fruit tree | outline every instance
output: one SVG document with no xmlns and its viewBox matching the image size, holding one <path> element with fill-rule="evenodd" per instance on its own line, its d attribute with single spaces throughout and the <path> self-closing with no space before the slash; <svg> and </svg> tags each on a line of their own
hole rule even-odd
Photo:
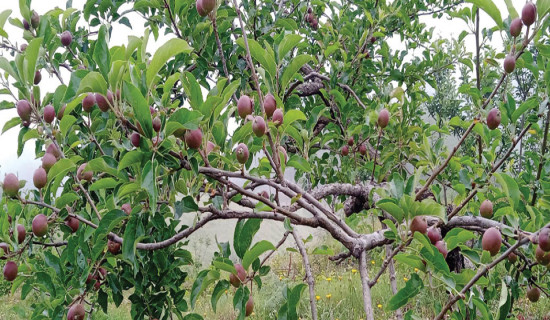
<svg viewBox="0 0 550 320">
<path fill-rule="evenodd" d="M 262 278 L 270 273 L 270 258 L 288 238 L 293 239 L 304 264 L 304 282 L 286 288 L 282 305 L 274 306 L 278 319 L 318 318 L 311 259 L 298 228 L 310 227 L 340 246 L 328 260 L 356 264 L 362 283 L 363 318 L 376 319 L 370 290 L 382 275 L 389 274 L 392 292 L 384 308 L 398 319 L 413 319 L 414 310 L 406 307 L 431 279 L 437 291 L 448 292 L 447 302 L 434 308 L 434 319 L 470 319 L 470 314 L 502 319 L 514 314 L 514 302 L 523 295 L 534 303 L 550 293 L 550 195 L 548 151 L 550 71 L 549 0 L 528 1 L 454 0 L 341 1 L 87 0 L 82 8 L 53 9 L 38 15 L 30 0 L 19 0 L 19 12 L 0 12 L 1 109 L 16 109 L 18 116 L 6 122 L 2 131 L 19 129 L 18 154 L 32 146 L 41 165 L 33 169 L 32 183 L 9 172 L 3 175 L 0 208 L 0 249 L 4 278 L 24 299 L 36 291 L 44 293 L 32 304 L 32 319 L 82 319 L 99 307 L 106 311 L 110 302 L 118 306 L 127 294 L 134 319 L 203 319 L 194 309 L 199 296 L 208 294 L 214 311 L 221 294 L 228 290 L 239 319 L 252 315 L 255 295 L 281 294 L 262 290 Z M 188 237 L 215 220 L 237 220 L 232 242 L 219 243 L 208 265 L 193 276 L 185 270 L 194 259 L 187 249 Z M 454 39 L 439 39 L 422 18 L 429 17 L 440 25 L 459 20 L 463 28 Z M 273 243 L 255 234 L 265 219 L 284 226 L 280 242 Z M 126 44 L 109 41 L 114 30 L 125 27 L 146 26 L 142 36 L 129 36 Z M 410 269 L 410 279 L 399 289 L 395 279 L 395 263 Z M 3 28 L 8 25 L 17 27 L 26 43 L 15 43 Z M 385 258 L 375 270 L 366 261 L 377 252 Z M 297 312 L 302 294 L 308 303 L 308 314 Z M 182 214 L 197 216 L 191 225 L 180 224 Z M 154 51 L 148 50 L 148 42 L 165 38 Z M 55 83 L 55 90 L 45 89 L 45 82 Z M 507 277 L 490 277 L 497 269 Z"/>
</svg>

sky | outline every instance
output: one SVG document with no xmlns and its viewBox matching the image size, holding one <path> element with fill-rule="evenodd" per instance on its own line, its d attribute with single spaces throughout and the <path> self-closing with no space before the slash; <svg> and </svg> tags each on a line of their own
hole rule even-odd
<svg viewBox="0 0 550 320">
<path fill-rule="evenodd" d="M 13 128 L 0 136 L 0 181 L 6 173 L 15 173 L 20 179 L 28 181 L 27 186 L 32 185 L 32 177 L 34 170 L 40 166 L 40 159 L 35 159 L 34 145 L 32 141 L 27 142 L 23 154 L 18 159 L 17 154 L 17 144 L 18 128 Z M 429 16 L 422 16 L 421 21 L 436 28 L 434 36 L 444 38 L 457 38 L 460 32 L 467 27 L 464 21 L 457 19 L 451 20 L 447 18 L 439 19 L 434 19 Z M 143 18 L 134 13 L 128 15 L 134 29 L 118 24 L 114 24 L 110 44 L 127 44 L 128 35 L 142 36 L 144 32 Z M 30 7 L 41 15 L 56 7 L 65 9 L 67 0 L 57 0 L 39 1 L 35 0 Z M 42 71 L 41 92 L 53 92 L 60 83 L 57 79 Z M 10 41 L 19 45 L 24 42 L 22 38 L 22 30 L 16 27 L 11 26 L 8 20 L 5 28 L 10 37 Z M 11 17 L 21 18 L 17 1 L 0 0 L 0 12 L 7 10 L 12 10 Z M 151 37 L 147 49 L 150 53 L 171 38 L 173 35 L 160 35 L 158 41 Z M 6 122 L 17 115 L 15 110 L 0 110 L 0 131 Z M 487 14 L 481 13 L 481 27 L 492 28 L 495 24 Z M 508 14 L 504 0 L 495 0 L 503 18 L 507 18 Z M 472 35 L 466 38 L 466 49 L 472 53 L 475 46 Z M 398 39 L 386 39 L 391 48 L 398 48 L 402 42 Z M 81 10 L 86 0 L 73 0 L 73 7 Z M 502 39 L 496 36 L 492 45 L 496 47 L 502 46 Z M 521 6 L 524 0 L 516 0 L 516 11 L 521 12 Z M 68 82 L 69 74 L 66 70 L 62 69 L 62 77 Z M 9 96 L 0 96 L 0 100 L 9 99 Z M 419 48 L 415 53 L 420 55 L 423 49 Z M 7 53 L 0 50 L 0 55 L 7 55 Z M 9 55 L 7 59 L 12 59 Z"/>
</svg>

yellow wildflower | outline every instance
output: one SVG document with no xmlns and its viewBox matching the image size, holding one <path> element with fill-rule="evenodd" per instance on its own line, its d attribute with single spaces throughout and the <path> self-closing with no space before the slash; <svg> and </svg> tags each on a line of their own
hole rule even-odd
<svg viewBox="0 0 550 320">
<path fill-rule="evenodd" d="M 418 268 L 414 268 L 414 270 L 417 274 L 419 271 L 419 269 Z"/>
<path fill-rule="evenodd" d="M 406 283 L 409 279 L 407 277 L 404 277 L 403 279 Z"/>
<path fill-rule="evenodd" d="M 327 294 L 326 297 L 328 299 L 329 299 L 333 296 L 331 294 Z"/>
<path fill-rule="evenodd" d="M 338 276 L 338 280 L 342 280 L 342 276 Z"/>
<path fill-rule="evenodd" d="M 527 131 L 531 134 L 536 134 L 536 131 L 533 129 L 531 129 Z"/>
<path fill-rule="evenodd" d="M 357 270 L 356 269 L 352 269 L 351 272 L 353 273 L 357 273 Z"/>
<path fill-rule="evenodd" d="M 325 281 L 329 281 L 329 283 L 332 279 L 333 278 L 329 277 L 325 279 L 327 280 Z"/>
<path fill-rule="evenodd" d="M 375 265 L 375 261 L 373 260 L 371 260 L 371 264 L 374 265 Z"/>
<path fill-rule="evenodd" d="M 322 298 L 318 295 L 315 297 L 317 301 L 318 301 Z"/>
<path fill-rule="evenodd" d="M 382 304 L 379 304 L 376 306 L 380 309 L 382 309 Z"/>
</svg>

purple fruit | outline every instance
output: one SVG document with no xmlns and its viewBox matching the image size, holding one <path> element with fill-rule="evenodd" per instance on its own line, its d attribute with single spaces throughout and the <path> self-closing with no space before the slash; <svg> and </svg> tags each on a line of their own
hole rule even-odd
<svg viewBox="0 0 550 320">
<path fill-rule="evenodd" d="M 34 186 L 38 189 L 42 189 L 47 183 L 47 174 L 45 169 L 41 167 L 37 169 L 36 169 L 33 176 L 33 180 Z"/>
<path fill-rule="evenodd" d="M 79 228 L 79 220 L 73 217 L 67 217 L 67 218 L 65 221 L 65 225 L 67 225 L 71 229 L 73 233 L 77 232 L 77 231 Z"/>
<path fill-rule="evenodd" d="M 492 256 L 496 255 L 500 250 L 500 248 L 502 244 L 502 238 L 501 234 L 499 230 L 493 227 L 487 229 L 484 233 L 482 237 L 482 246 L 483 250 L 489 251 L 491 255 Z"/>
<path fill-rule="evenodd" d="M 282 124 L 283 124 L 284 117 L 283 112 L 281 109 L 277 109 L 273 112 L 272 119 L 272 120 L 275 125 L 275 126 L 279 126 Z"/>
<path fill-rule="evenodd" d="M 37 214 L 39 215 L 35 216 L 32 222 L 32 230 L 33 234 L 37 237 L 42 237 L 47 234 L 48 230 L 48 218 L 43 214 Z"/>
<path fill-rule="evenodd" d="M 386 109 L 382 109 L 379 114 L 378 117 L 378 121 L 377 119 L 378 124 L 381 128 L 385 128 L 388 124 L 390 115 L 388 110 Z"/>
<path fill-rule="evenodd" d="M 442 239 L 442 237 L 440 229 L 435 227 L 432 227 L 428 229 L 427 235 L 431 242 L 431 243 L 435 245 L 436 243 Z"/>
<path fill-rule="evenodd" d="M 84 180 L 89 182 L 92 180 L 93 176 L 93 172 L 91 171 L 84 171 L 87 165 L 87 163 L 82 163 L 77 170 L 77 176 L 78 180 Z"/>
<path fill-rule="evenodd" d="M 529 27 L 530 26 L 535 22 L 537 14 L 537 9 L 535 5 L 531 2 L 527 2 L 524 6 L 522 10 L 522 16 L 521 14 L 523 24 L 524 24 Z"/>
<path fill-rule="evenodd" d="M 57 147 L 54 143 L 50 143 L 52 144 L 48 145 L 47 150 L 46 148 L 46 153 L 49 153 L 56 157 L 56 159 L 59 159 L 61 157 L 61 153 Z"/>
<path fill-rule="evenodd" d="M 253 121 L 252 128 L 252 130 L 257 137 L 261 137 L 265 134 L 266 128 L 266 124 L 264 119 L 260 116 L 256 116 Z"/>
<path fill-rule="evenodd" d="M 40 17 L 37 12 L 33 10 L 31 18 L 31 26 L 35 29 L 37 29 L 39 27 L 40 21 Z"/>
<path fill-rule="evenodd" d="M 21 43 L 20 50 L 22 52 L 24 52 L 26 49 L 28 45 L 24 43 L 22 45 Z"/>
<path fill-rule="evenodd" d="M 66 104 L 64 104 L 60 109 L 58 112 L 57 116 L 58 120 L 62 120 L 66 108 Z"/>
<path fill-rule="evenodd" d="M 67 320 L 84 320 L 85 318 L 86 313 L 84 308 L 82 304 L 75 304 L 73 305 L 72 305 L 67 314 Z"/>
<path fill-rule="evenodd" d="M 518 37 L 521 33 L 521 29 L 522 31 L 523 24 L 520 18 L 513 19 L 510 25 L 510 33 L 512 37 Z"/>
<path fill-rule="evenodd" d="M 83 110 L 86 112 L 91 112 L 92 109 L 96 102 L 96 97 L 94 94 L 90 93 L 83 99 L 82 104 Z"/>
<path fill-rule="evenodd" d="M 126 203 L 121 206 L 121 210 L 125 212 L 128 215 L 130 215 L 132 211 L 132 209 L 130 203 Z"/>
<path fill-rule="evenodd" d="M 514 70 L 516 65 L 516 61 L 514 55 L 510 54 L 504 59 L 503 67 L 507 74 L 508 73 L 512 73 Z"/>
<path fill-rule="evenodd" d="M 18 239 L 18 244 L 20 244 L 24 242 L 26 235 L 26 231 L 24 226 L 20 224 L 19 223 L 16 227 L 18 235 L 17 241 Z"/>
<path fill-rule="evenodd" d="M 501 121 L 501 114 L 498 108 L 494 108 L 490 110 L 487 116 L 487 125 L 489 129 L 493 130 L 497 128 L 500 125 Z"/>
<path fill-rule="evenodd" d="M 99 108 L 102 112 L 106 112 L 109 110 L 110 106 L 108 100 L 108 98 L 98 93 L 96 93 L 95 96 L 95 100 Z M 111 101 L 112 99 L 112 92 L 111 94 Z"/>
<path fill-rule="evenodd" d="M 438 250 L 446 259 L 448 252 L 446 244 L 444 241 L 441 240 L 437 242 L 436 241 L 435 246 Z"/>
<path fill-rule="evenodd" d="M 72 42 L 72 35 L 70 31 L 65 31 L 61 34 L 60 38 L 62 45 L 66 47 L 70 46 L 70 45 Z"/>
<path fill-rule="evenodd" d="M 424 216 L 415 216 L 411 222 L 410 227 L 410 229 L 411 233 L 418 232 L 424 234 L 426 234 L 427 230 L 427 222 Z"/>
<path fill-rule="evenodd" d="M 140 134 L 136 132 L 135 132 L 131 134 L 130 139 L 133 146 L 137 148 L 140 144 Z"/>
<path fill-rule="evenodd" d="M 155 117 L 152 122 L 152 125 L 155 132 L 160 132 L 161 128 L 161 121 L 159 117 Z"/>
<path fill-rule="evenodd" d="M 550 251 L 550 230 L 549 228 L 545 228 L 540 231 L 538 238 L 540 248 L 545 251 L 548 252 Z"/>
<path fill-rule="evenodd" d="M 341 150 L 341 154 L 344 156 L 348 156 L 349 152 L 349 147 L 346 145 L 344 145 Z"/>
<path fill-rule="evenodd" d="M 16 263 L 12 261 L 8 261 L 4 267 L 3 269 L 3 273 L 5 280 L 12 282 L 17 276 L 18 272 L 18 267 Z"/>
<path fill-rule="evenodd" d="M 237 160 L 240 164 L 244 164 L 248 161 L 249 155 L 249 151 L 247 145 L 243 144 L 245 143 L 240 143 L 237 147 L 235 151 Z"/>
<path fill-rule="evenodd" d="M 30 26 L 29 22 L 25 19 L 23 19 L 23 25 L 25 30 L 30 30 Z"/>
<path fill-rule="evenodd" d="M 360 154 L 364 156 L 365 154 L 366 156 L 367 150 L 367 149 L 365 145 L 366 144 L 362 144 L 359 146 L 359 150 Z"/>
<path fill-rule="evenodd" d="M 31 113 L 32 111 L 30 103 L 26 100 L 19 100 L 16 105 L 17 112 L 20 117 L 23 121 L 29 121 L 30 119 Z"/>
<path fill-rule="evenodd" d="M 216 4 L 216 0 L 201 0 L 202 2 L 202 6 L 204 10 L 208 13 L 210 13 L 215 8 Z"/>
<path fill-rule="evenodd" d="M 57 160 L 55 156 L 54 155 L 46 152 L 42 159 L 42 166 L 45 170 L 47 173 L 51 167 L 55 164 Z"/>
<path fill-rule="evenodd" d="M 5 176 L 3 183 L 3 190 L 6 195 L 13 197 L 17 195 L 20 187 L 19 185 L 19 181 L 16 175 L 12 173 L 10 173 Z"/>
<path fill-rule="evenodd" d="M 202 132 L 200 128 L 199 129 L 193 130 L 189 130 L 185 133 L 184 138 L 184 140 L 188 147 L 193 149 L 197 149 L 201 146 L 202 140 Z"/>
<path fill-rule="evenodd" d="M 269 93 L 269 94 L 266 95 L 264 99 L 264 108 L 265 112 L 268 117 L 271 117 L 275 111 L 277 107 L 276 101 L 273 95 Z"/>
<path fill-rule="evenodd" d="M 204 17 L 209 14 L 208 13 L 204 8 L 203 5 L 202 0 L 196 0 L 196 7 L 198 14 L 202 17 Z"/>
<path fill-rule="evenodd" d="M 34 80 L 34 85 L 38 85 L 41 81 L 42 77 L 40 71 L 37 70 L 35 73 Z"/>
<path fill-rule="evenodd" d="M 242 95 L 238 101 L 237 106 L 238 113 L 240 117 L 244 119 L 248 115 L 252 114 L 253 110 L 253 103 L 251 99 L 246 95 Z"/>
<path fill-rule="evenodd" d="M 121 244 L 117 242 L 110 240 L 108 240 L 108 245 L 107 243 L 108 249 L 108 250 L 111 254 L 115 255 L 119 253 L 120 252 Z"/>
<path fill-rule="evenodd" d="M 55 118 L 55 110 L 53 106 L 51 105 L 46 105 L 48 106 L 44 107 L 43 116 L 45 122 L 48 123 L 52 123 Z"/>
<path fill-rule="evenodd" d="M 493 213 L 493 205 L 491 201 L 487 199 L 485 200 L 484 200 L 480 206 L 480 215 L 485 218 L 489 219 L 492 217 Z"/>
</svg>

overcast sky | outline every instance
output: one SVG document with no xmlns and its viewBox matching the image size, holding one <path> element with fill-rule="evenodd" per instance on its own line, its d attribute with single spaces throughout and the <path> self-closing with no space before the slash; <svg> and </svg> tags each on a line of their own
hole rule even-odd
<svg viewBox="0 0 550 320">
<path fill-rule="evenodd" d="M 21 157 L 17 158 L 17 144 L 18 128 L 14 128 L 0 136 L 0 179 L 3 179 L 5 173 L 16 173 L 20 178 L 28 181 L 27 186 L 32 186 L 32 175 L 35 169 L 40 165 L 40 161 L 35 158 L 33 141 L 28 141 Z M 436 26 L 436 36 L 444 38 L 457 38 L 460 32 L 466 29 L 466 24 L 461 20 L 457 19 L 449 20 L 445 18 L 440 20 L 433 19 L 429 16 L 420 17 L 429 26 Z M 132 23 L 133 29 L 115 23 L 110 41 L 111 45 L 127 44 L 128 35 L 142 36 L 144 31 L 143 20 L 138 14 L 127 15 Z M 65 9 L 67 0 L 55 0 L 41 1 L 34 0 L 32 4 L 32 9 L 37 11 L 41 15 L 56 7 Z M 53 92 L 59 84 L 57 78 L 49 76 L 43 69 L 42 73 L 41 92 Z M 6 10 L 12 10 L 11 17 L 21 18 L 17 1 L 0 0 L 0 12 Z M 10 37 L 10 41 L 19 45 L 23 42 L 21 29 L 11 26 L 8 20 L 5 28 Z M 148 52 L 154 52 L 156 48 L 166 42 L 170 37 L 161 35 L 157 41 L 150 37 Z M 0 131 L 6 122 L 17 115 L 16 110 L 0 111 Z M 494 23 L 490 17 L 483 13 L 481 17 L 481 27 L 493 27 Z M 503 18 L 509 16 L 503 0 L 495 0 Z M 73 7 L 81 10 L 86 0 L 73 0 Z M 397 48 L 401 43 L 400 39 L 388 39 L 391 48 Z M 467 38 L 466 43 L 467 50 L 473 51 L 475 44 Z M 519 13 L 524 0 L 515 0 L 516 9 Z M 499 36 L 495 36 L 493 46 L 501 46 L 502 42 Z M 69 79 L 69 73 L 62 68 L 62 75 L 64 79 Z M 9 99 L 9 96 L 0 96 L 0 100 Z M 419 48 L 415 54 L 420 54 L 423 49 Z M 0 54 L 7 55 L 7 53 L 0 50 Z M 9 55 L 7 59 L 14 59 Z"/>
</svg>

